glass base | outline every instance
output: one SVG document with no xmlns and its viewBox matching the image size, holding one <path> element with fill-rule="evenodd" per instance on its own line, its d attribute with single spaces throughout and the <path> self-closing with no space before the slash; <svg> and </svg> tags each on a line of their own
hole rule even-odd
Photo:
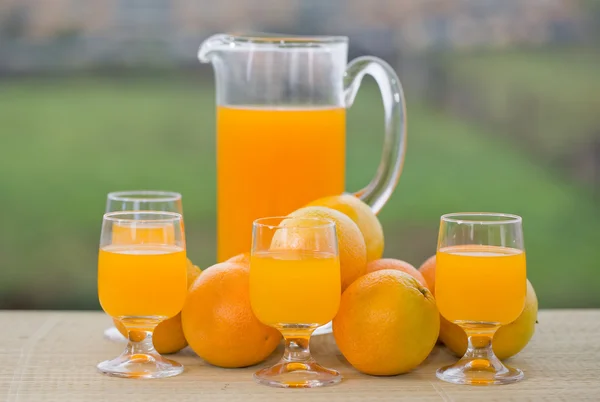
<svg viewBox="0 0 600 402">
<path fill-rule="evenodd" d="M 256 382 L 273 387 L 288 388 L 311 388 L 332 385 L 341 382 L 342 378 L 341 374 L 335 370 L 322 367 L 313 360 L 302 362 L 295 362 L 281 361 L 275 365 L 258 371 L 253 375 Z"/>
<path fill-rule="evenodd" d="M 97 365 L 98 370 L 104 374 L 111 376 L 126 378 L 161 378 L 174 376 L 182 373 L 184 369 L 181 364 L 163 357 L 159 353 L 141 354 L 143 353 L 132 354 L 124 353 L 115 359 L 102 362 Z"/>
<path fill-rule="evenodd" d="M 122 335 L 116 327 L 113 326 L 104 330 L 104 338 L 108 340 L 113 342 L 126 343 L 128 342 L 127 338 Z"/>
<path fill-rule="evenodd" d="M 478 385 L 498 385 L 514 383 L 520 381 L 524 378 L 524 374 L 520 369 L 508 367 L 504 365 L 497 359 L 492 360 L 463 358 L 453 365 L 440 368 L 436 372 L 436 376 L 441 380 L 455 384 Z"/>
</svg>

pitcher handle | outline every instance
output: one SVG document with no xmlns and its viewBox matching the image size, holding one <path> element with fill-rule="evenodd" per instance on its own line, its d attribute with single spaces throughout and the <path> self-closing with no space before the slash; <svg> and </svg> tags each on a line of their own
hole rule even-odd
<svg viewBox="0 0 600 402">
<path fill-rule="evenodd" d="M 355 59 L 348 64 L 344 77 L 345 108 L 351 107 L 354 101 L 364 75 L 369 74 L 374 78 L 378 85 L 382 96 L 384 109 L 385 129 L 382 157 L 375 176 L 368 185 L 354 194 L 357 197 L 369 205 L 376 215 L 389 199 L 398 182 L 404 163 L 406 147 L 406 112 L 404 95 L 400 81 L 395 72 L 389 64 L 379 58 L 371 56 L 364 56 Z"/>
</svg>

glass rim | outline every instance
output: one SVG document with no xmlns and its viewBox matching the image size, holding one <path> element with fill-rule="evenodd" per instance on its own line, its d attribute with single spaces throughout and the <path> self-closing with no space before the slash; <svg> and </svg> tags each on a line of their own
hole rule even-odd
<svg viewBox="0 0 600 402">
<path fill-rule="evenodd" d="M 125 191 L 109 192 L 107 196 L 108 200 L 114 201 L 135 202 L 135 201 L 142 202 L 162 202 L 177 201 L 181 200 L 182 196 L 181 194 L 177 192 L 154 190 L 133 190 L 129 191 Z"/>
<path fill-rule="evenodd" d="M 135 222 L 144 223 L 148 222 L 157 223 L 170 223 L 183 220 L 183 215 L 175 212 L 165 211 L 111 211 L 113 212 L 108 212 L 103 215 L 103 221 L 118 222 L 124 222 L 131 223 Z M 141 215 L 154 216 L 161 216 L 161 218 L 153 219 L 143 219 L 121 218 L 118 217 L 123 215 L 128 216 Z"/>
<path fill-rule="evenodd" d="M 310 217 L 276 216 L 271 217 L 265 217 L 257 219 L 253 221 L 253 227 L 259 227 L 273 229 L 288 229 L 293 228 L 308 229 L 308 228 L 312 229 L 331 228 L 329 227 L 335 228 L 335 222 L 332 220 L 324 218 Z M 300 220 L 307 221 L 320 222 L 320 224 L 310 225 L 283 225 L 280 223 L 286 220 Z M 264 223 L 271 220 L 279 220 L 279 224 L 274 224 L 276 225 Z"/>
<path fill-rule="evenodd" d="M 454 213 L 448 213 L 441 216 L 441 221 L 459 224 L 483 224 L 487 225 L 498 224 L 511 224 L 522 223 L 522 217 L 514 214 L 490 212 L 456 212 Z M 484 218 L 490 218 L 500 218 L 493 220 Z"/>
<path fill-rule="evenodd" d="M 314 35 L 293 35 L 272 33 L 252 32 L 232 32 L 226 34 L 225 39 L 230 43 L 244 45 L 258 45 L 284 47 L 289 47 L 304 48 L 315 47 L 315 45 L 323 45 L 348 44 L 348 36 Z"/>
</svg>

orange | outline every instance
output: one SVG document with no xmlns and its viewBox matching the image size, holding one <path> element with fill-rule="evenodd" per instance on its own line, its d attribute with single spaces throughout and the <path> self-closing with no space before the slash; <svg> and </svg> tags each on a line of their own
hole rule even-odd
<svg viewBox="0 0 600 402">
<path fill-rule="evenodd" d="M 181 320 L 181 312 L 175 316 L 160 323 L 155 329 L 153 333 L 153 344 L 158 353 L 165 354 L 175 353 L 187 346 L 187 342 L 182 331 Z M 127 331 L 124 325 L 117 319 L 113 319 L 113 321 L 115 326 L 123 336 L 127 337 Z"/>
<path fill-rule="evenodd" d="M 162 354 L 166 354 L 175 353 L 187 346 L 187 342 L 182 329 L 181 316 L 181 312 L 174 317 L 160 323 L 156 328 L 153 335 L 153 343 L 158 352 Z"/>
<path fill-rule="evenodd" d="M 339 250 L 342 292 L 355 280 L 366 273 L 367 254 L 365 242 L 362 234 L 359 228 L 354 221 L 344 214 L 336 210 L 330 208 L 313 206 L 315 207 L 304 207 L 293 212 L 289 216 L 296 218 L 318 218 L 331 220 L 335 223 Z"/>
<path fill-rule="evenodd" d="M 428 285 L 422 274 L 412 265 L 407 262 L 401 260 L 395 259 L 387 258 L 385 259 L 380 259 L 372 261 L 367 264 L 367 273 L 369 273 L 385 269 L 393 269 L 401 271 L 406 273 L 418 280 L 421 284 L 429 289 Z"/>
<path fill-rule="evenodd" d="M 192 286 L 194 282 L 201 273 L 202 272 L 199 267 L 195 265 L 188 259 L 187 260 L 187 285 L 188 289 Z"/>
<path fill-rule="evenodd" d="M 384 235 L 382 226 L 375 214 L 369 206 L 355 196 L 348 194 L 344 194 L 321 198 L 310 203 L 307 206 L 322 206 L 334 209 L 345 214 L 357 224 L 364 238 L 367 250 L 367 261 L 371 261 L 376 260 L 382 257 L 384 249 Z"/>
<path fill-rule="evenodd" d="M 250 252 L 244 252 L 246 253 L 239 254 L 227 260 L 227 262 L 239 263 L 240 264 L 249 266 L 250 262 Z"/>
<path fill-rule="evenodd" d="M 155 329 L 153 336 L 153 344 L 158 353 L 165 354 L 175 353 L 187 346 L 187 342 L 184 335 L 181 322 L 181 312 L 175 316 L 160 323 Z M 197 277 L 203 272 L 188 259 L 187 262 L 187 277 L 188 289 L 192 286 Z M 113 319 L 115 326 L 123 336 L 127 337 L 127 331 L 124 325 L 118 319 Z"/>
<path fill-rule="evenodd" d="M 527 280 L 527 295 L 524 309 L 520 316 L 514 322 L 500 327 L 494 336 L 492 344 L 494 352 L 499 359 L 504 360 L 518 353 L 528 344 L 534 333 L 537 320 L 538 302 L 533 286 Z M 467 349 L 467 337 L 465 333 L 459 326 L 448 321 L 441 317 L 440 338 L 447 347 L 457 356 L 462 357 Z"/>
<path fill-rule="evenodd" d="M 182 318 L 183 331 L 190 347 L 203 359 L 212 365 L 229 368 L 250 366 L 261 362 L 275 350 L 280 340 L 280 333 L 275 329 L 262 324 L 256 317 L 251 308 L 249 290 L 249 270 L 245 266 L 230 262 L 222 262 L 205 270 L 189 291 L 187 300 L 181 314 Z"/>
<path fill-rule="evenodd" d="M 344 357 L 358 370 L 364 373 L 374 375 L 395 375 L 408 372 L 416 367 L 425 360 L 435 345 L 439 330 L 439 314 L 432 293 L 412 276 L 397 270 L 381 270 L 364 275 L 349 286 L 342 296 L 339 311 L 333 321 L 333 333 L 337 344 Z"/>
<path fill-rule="evenodd" d="M 427 283 L 428 287 L 435 297 L 435 275 L 436 259 L 436 255 L 433 255 L 424 262 L 418 269 Z"/>
<path fill-rule="evenodd" d="M 436 259 L 436 255 L 433 255 L 426 260 L 419 268 L 418 271 L 420 272 L 427 283 L 429 288 L 435 298 L 435 277 Z M 441 327 L 445 319 L 440 315 L 440 327 Z M 441 339 L 438 339 L 438 342 L 441 343 Z"/>
<path fill-rule="evenodd" d="M 272 251 L 294 250 L 311 251 L 317 251 L 329 246 L 334 246 L 333 242 L 328 245 L 328 238 L 321 235 L 318 228 L 325 223 L 331 223 L 331 220 L 317 219 L 316 223 L 314 218 L 309 219 L 301 218 L 286 218 L 280 222 L 281 229 L 277 229 L 273 235 L 269 248 Z"/>
</svg>

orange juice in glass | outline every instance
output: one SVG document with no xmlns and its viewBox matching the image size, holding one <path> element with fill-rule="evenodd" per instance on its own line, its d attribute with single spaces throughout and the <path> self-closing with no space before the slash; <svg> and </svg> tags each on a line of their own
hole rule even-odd
<svg viewBox="0 0 600 402">
<path fill-rule="evenodd" d="M 397 75 L 387 63 L 375 57 L 364 56 L 347 63 L 348 38 L 340 36 L 317 36 L 241 35 L 219 34 L 204 40 L 197 55 L 202 63 L 212 63 L 216 76 L 217 130 L 217 261 L 223 261 L 238 254 L 248 252 L 251 241 L 251 228 L 253 220 L 266 216 L 286 215 L 314 200 L 327 196 L 342 194 L 345 188 L 346 108 L 351 107 L 364 75 L 371 75 L 379 85 L 382 94 L 385 120 L 384 148 L 379 168 L 371 183 L 356 194 L 377 213 L 387 201 L 396 185 L 402 168 L 405 148 L 405 113 L 403 92 Z"/>
<path fill-rule="evenodd" d="M 164 358 L 155 351 L 152 341 L 153 331 L 159 323 L 178 314 L 183 307 L 187 291 L 187 267 L 182 217 L 179 213 L 150 211 L 124 211 L 104 214 L 98 262 L 98 294 L 100 303 L 105 312 L 114 318 L 119 319 L 128 332 L 129 343 L 125 351 L 115 359 L 105 361 L 98 364 L 99 371 L 108 375 L 129 378 L 152 378 L 167 377 L 179 374 L 183 371 L 183 365 Z M 114 228 L 125 227 L 130 236 L 114 236 Z"/>
<path fill-rule="evenodd" d="M 441 313 L 445 318 L 452 322 L 464 321 L 496 323 L 503 325 L 514 321 L 522 312 L 526 295 L 526 269 L 525 252 L 519 249 L 503 247 L 478 245 L 444 247 L 438 250 L 436 261 L 436 300 Z"/>
<path fill-rule="evenodd" d="M 339 259 L 334 253 L 290 250 L 269 252 L 258 252 L 251 256 L 251 272 L 250 291 L 252 295 L 252 309 L 259 320 L 265 324 L 276 327 L 281 324 L 313 324 L 320 326 L 328 322 L 334 317 L 338 310 L 340 302 L 340 264 Z M 308 295 L 318 295 L 318 297 L 304 297 Z M 279 301 L 274 304 L 273 300 Z"/>
<path fill-rule="evenodd" d="M 183 214 L 182 203 L 182 195 L 176 192 L 157 190 L 127 190 L 129 191 L 108 192 L 105 212 L 124 211 L 165 211 Z M 132 228 L 131 225 L 119 224 L 112 225 L 112 244 L 136 244 L 162 241 L 159 237 L 165 234 L 164 230 L 159 227 L 153 228 L 146 225 L 140 228 Z M 113 325 L 104 330 L 104 337 L 112 341 L 119 342 L 127 341 Z M 166 234 L 169 238 L 174 236 L 174 231 L 166 232 Z M 171 245 L 171 241 L 167 238 L 166 243 Z"/>
<path fill-rule="evenodd" d="M 187 278 L 186 269 L 180 268 L 186 266 L 186 254 L 184 249 L 177 246 L 143 245 L 130 246 L 121 244 L 102 247 L 99 252 L 98 285 L 99 299 L 104 311 L 114 318 L 139 316 L 166 319 L 174 316 L 179 313 L 185 300 L 187 285 Z"/>
<path fill-rule="evenodd" d="M 258 219 L 253 224 L 250 266 L 250 299 L 253 312 L 261 322 L 277 329 L 282 333 L 285 341 L 284 357 L 276 365 L 257 371 L 253 377 L 261 384 L 278 387 L 314 387 L 335 384 L 341 381 L 341 376 L 337 371 L 318 365 L 310 355 L 309 344 L 310 336 L 316 328 L 333 319 L 339 307 L 341 290 L 339 252 L 334 222 L 323 219 L 275 217 Z"/>
<path fill-rule="evenodd" d="M 442 216 L 441 220 L 436 261 L 436 302 L 441 315 L 449 321 L 458 325 L 466 332 L 468 339 L 468 348 L 462 359 L 456 364 L 439 369 L 436 374 L 438 378 L 451 383 L 478 385 L 503 384 L 519 381 L 523 378 L 523 371 L 506 366 L 493 354 L 492 343 L 493 335 L 501 325 L 509 324 L 518 318 L 524 307 L 526 295 L 526 265 L 521 218 L 515 215 L 492 213 L 457 213 Z"/>
</svg>

